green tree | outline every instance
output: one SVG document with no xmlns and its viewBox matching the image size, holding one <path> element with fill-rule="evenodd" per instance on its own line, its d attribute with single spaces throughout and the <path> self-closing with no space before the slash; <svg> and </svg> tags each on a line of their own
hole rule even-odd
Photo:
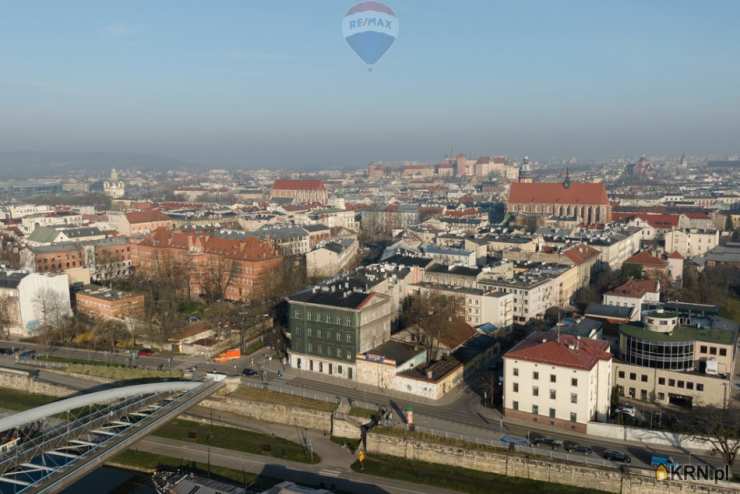
<svg viewBox="0 0 740 494">
<path fill-rule="evenodd" d="M 626 280 L 630 278 L 637 279 L 642 279 L 644 276 L 644 274 L 642 266 L 637 264 L 625 263 L 622 267 L 621 272 L 622 278 Z"/>
</svg>

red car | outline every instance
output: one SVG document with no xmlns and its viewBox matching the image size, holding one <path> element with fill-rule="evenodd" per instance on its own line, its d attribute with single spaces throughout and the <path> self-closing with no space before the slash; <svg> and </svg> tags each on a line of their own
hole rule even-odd
<svg viewBox="0 0 740 494">
<path fill-rule="evenodd" d="M 142 349 L 138 351 L 138 356 L 141 357 L 148 357 L 154 355 L 154 351 L 153 351 L 150 349 Z"/>
</svg>

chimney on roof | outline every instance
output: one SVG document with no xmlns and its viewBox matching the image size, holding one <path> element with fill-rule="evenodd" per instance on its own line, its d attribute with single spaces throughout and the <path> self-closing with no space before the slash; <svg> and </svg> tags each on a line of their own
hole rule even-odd
<svg viewBox="0 0 740 494">
<path fill-rule="evenodd" d="M 426 371 L 426 375 L 427 379 L 431 380 L 433 377 L 433 371 L 429 368 L 427 368 Z"/>
</svg>

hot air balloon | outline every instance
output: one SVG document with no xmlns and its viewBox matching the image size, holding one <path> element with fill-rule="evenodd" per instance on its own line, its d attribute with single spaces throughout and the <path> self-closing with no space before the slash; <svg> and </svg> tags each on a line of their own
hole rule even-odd
<svg viewBox="0 0 740 494">
<path fill-rule="evenodd" d="M 374 1 L 365 1 L 354 5 L 343 18 L 343 35 L 349 45 L 362 60 L 371 67 L 384 55 L 394 42 L 398 34 L 398 20 L 393 10 L 382 3 Z"/>
</svg>

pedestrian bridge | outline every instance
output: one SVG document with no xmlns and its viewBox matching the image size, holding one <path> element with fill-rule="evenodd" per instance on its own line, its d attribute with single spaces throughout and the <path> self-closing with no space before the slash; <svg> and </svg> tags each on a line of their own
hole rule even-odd
<svg viewBox="0 0 740 494">
<path fill-rule="evenodd" d="M 203 382 L 175 381 L 125 386 L 67 398 L 0 419 L 0 437 L 12 438 L 16 431 L 33 428 L 35 424 L 56 422 L 56 424 L 41 430 L 34 437 L 10 444 L 6 451 L 0 451 L 0 494 L 57 493 L 100 466 L 112 456 L 124 450 L 160 426 L 189 409 L 221 388 L 224 382 L 208 380 Z M 73 420 L 63 420 L 71 414 L 79 416 Z M 78 414 L 81 409 L 87 411 L 82 415 Z"/>
</svg>

